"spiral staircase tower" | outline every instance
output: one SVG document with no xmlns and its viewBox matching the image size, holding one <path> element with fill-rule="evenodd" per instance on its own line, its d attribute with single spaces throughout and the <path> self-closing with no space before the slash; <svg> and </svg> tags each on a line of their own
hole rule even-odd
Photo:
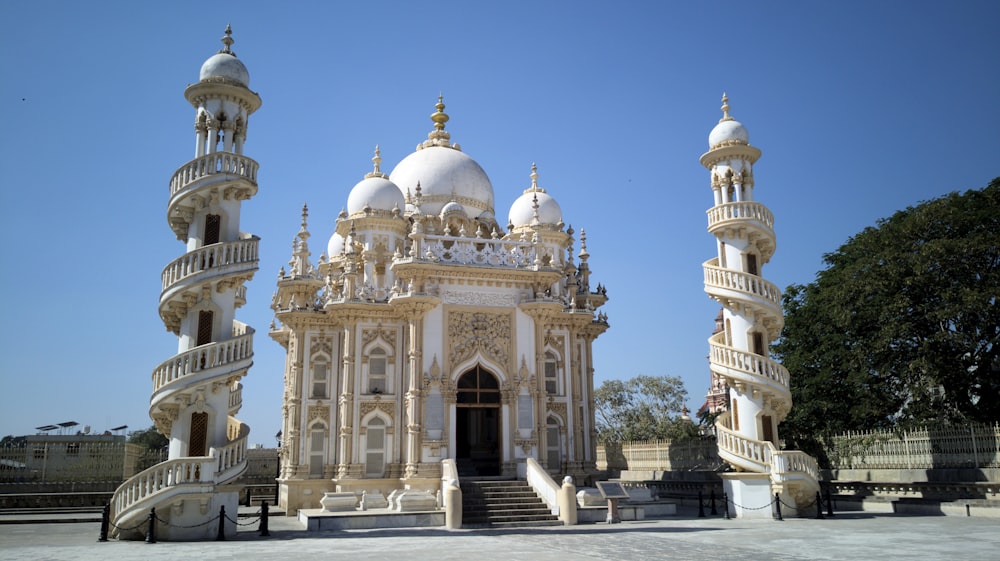
<svg viewBox="0 0 1000 561">
<path fill-rule="evenodd" d="M 812 508 L 818 486 L 818 470 L 815 460 L 803 452 L 779 450 L 778 425 L 791 409 L 789 373 L 781 364 L 769 358 L 768 344 L 777 338 L 784 324 L 780 289 L 762 276 L 762 267 L 770 261 L 776 246 L 773 213 L 764 205 L 755 201 L 753 165 L 762 152 L 749 144 L 747 129 L 729 115 L 728 99 L 724 94 L 721 120 L 709 136 L 710 150 L 701 157 L 701 163 L 710 170 L 715 205 L 708 211 L 708 231 L 717 238 L 718 256 L 704 263 L 705 292 L 723 306 L 723 329 L 709 338 L 711 371 L 725 380 L 729 390 L 729 408 L 718 417 L 716 424 L 719 454 L 736 472 L 723 475 L 727 493 L 740 517 L 771 516 L 771 510 L 760 507 L 772 501 L 776 493 L 781 497 L 783 508 L 803 514 Z"/>
<path fill-rule="evenodd" d="M 231 29 L 227 27 L 222 49 L 202 65 L 199 82 L 186 87 L 185 96 L 195 109 L 196 157 L 179 168 L 171 178 L 166 217 L 178 240 L 186 242 L 186 252 L 163 268 L 159 313 L 167 329 L 178 337 L 178 352 L 153 370 L 149 413 L 158 431 L 169 438 L 168 459 L 130 478 L 116 491 L 112 500 L 112 521 L 121 539 L 142 538 L 151 507 L 158 518 L 157 540 L 214 539 L 218 533 L 218 523 L 205 523 L 219 516 L 221 506 L 235 521 L 239 489 L 231 483 L 246 469 L 249 427 L 234 416 L 242 406 L 242 379 L 252 364 L 254 329 L 235 319 L 235 310 L 245 303 L 246 286 L 258 268 L 258 238 L 239 230 L 241 203 L 256 194 L 258 163 L 242 154 L 249 116 L 261 106 L 261 98 L 248 88 L 249 73 L 232 51 Z M 226 521 L 225 533 L 235 534 L 235 523 Z"/>
</svg>

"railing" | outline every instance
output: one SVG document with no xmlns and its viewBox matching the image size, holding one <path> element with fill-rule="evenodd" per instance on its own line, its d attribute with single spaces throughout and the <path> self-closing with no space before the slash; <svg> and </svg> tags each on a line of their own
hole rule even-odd
<svg viewBox="0 0 1000 561">
<path fill-rule="evenodd" d="M 774 308 L 780 316 L 781 313 L 781 293 L 779 288 L 774 284 L 758 276 L 724 268 L 718 266 L 718 258 L 713 258 L 704 264 L 705 287 L 715 287 L 743 293 L 760 300 L 764 300 Z"/>
<path fill-rule="evenodd" d="M 111 501 L 113 515 L 126 512 L 134 505 L 147 498 L 159 493 L 168 488 L 183 484 L 197 484 L 213 481 L 213 469 L 215 462 L 213 458 L 197 457 L 186 457 L 166 461 L 147 469 L 132 477 L 116 490 Z"/>
<path fill-rule="evenodd" d="M 218 174 L 234 174 L 256 184 L 259 165 L 256 161 L 247 157 L 226 152 L 217 152 L 200 157 L 185 164 L 175 172 L 170 182 L 170 192 L 172 196 L 203 177 Z"/>
<path fill-rule="evenodd" d="M 705 469 L 715 469 L 720 462 L 717 444 L 714 439 L 692 439 L 675 442 L 670 440 L 654 440 L 605 443 L 597 449 L 597 457 L 598 469 L 607 469 L 655 471 L 683 471 Z"/>
<path fill-rule="evenodd" d="M 550 508 L 552 515 L 560 515 L 560 510 L 558 500 L 558 492 L 560 488 L 546 471 L 537 461 L 530 457 L 526 458 L 526 478 L 527 482 L 546 503 Z"/>
<path fill-rule="evenodd" d="M 874 431 L 850 432 L 834 437 L 828 455 L 835 469 L 925 469 L 948 468 L 1000 468 L 1000 423 L 991 425 L 971 424 L 942 427 L 927 427 L 896 432 L 892 431 Z"/>
<path fill-rule="evenodd" d="M 745 437 L 731 429 L 729 412 L 722 412 L 716 422 L 718 446 L 721 456 L 729 456 L 735 463 L 739 463 L 746 469 L 757 472 L 768 472 L 770 468 L 772 451 L 775 451 L 772 443 L 765 441 L 759 441 Z"/>
<path fill-rule="evenodd" d="M 191 276 L 205 271 L 230 265 L 250 263 L 256 263 L 258 259 L 259 238 L 251 237 L 249 239 L 213 244 L 189 252 L 176 259 L 166 266 L 161 275 L 162 292 L 166 292 L 171 286 Z"/>
<path fill-rule="evenodd" d="M 743 201 L 720 204 L 713 207 L 707 211 L 709 225 L 708 228 L 711 233 L 715 228 L 731 221 L 744 220 L 756 221 L 771 231 L 771 237 L 773 237 L 774 216 L 772 212 L 763 204 L 751 201 Z"/>
<path fill-rule="evenodd" d="M 237 410 L 242 407 L 242 394 L 243 386 L 241 383 L 237 383 L 230 391 L 229 400 L 229 407 L 230 411 Z"/>
<path fill-rule="evenodd" d="M 771 470 L 772 480 L 779 481 L 787 481 L 793 479 L 801 479 L 805 477 L 815 481 L 819 481 L 819 470 L 816 460 L 804 452 L 787 450 L 783 451 L 774 450 L 772 454 Z"/>
<path fill-rule="evenodd" d="M 768 358 L 723 344 L 725 333 L 719 333 L 709 338 L 711 364 L 746 373 L 757 382 L 757 378 L 764 378 L 787 399 L 790 395 L 789 373 L 785 367 L 777 362 Z"/>
<path fill-rule="evenodd" d="M 231 427 L 230 434 L 236 433 L 236 437 L 224 446 L 219 448 L 212 448 L 209 455 L 217 459 L 215 482 L 221 483 L 237 475 L 244 470 L 247 459 L 247 443 L 249 432 L 249 426 L 230 417 L 230 427 L 236 426 L 235 431 Z"/>
<path fill-rule="evenodd" d="M 428 235 L 424 238 L 422 258 L 445 263 L 455 263 L 488 267 L 513 268 L 526 268 L 535 266 L 536 250 L 531 242 L 504 240 L 488 238 L 475 238 L 433 235 Z"/>
<path fill-rule="evenodd" d="M 442 460 L 442 466 L 441 487 L 442 507 L 446 508 L 448 494 L 446 490 L 453 480 L 460 488 L 460 481 L 456 463 L 454 459 L 449 458 Z"/>
<path fill-rule="evenodd" d="M 193 373 L 229 365 L 251 359 L 253 355 L 253 338 L 254 330 L 245 324 L 234 322 L 234 332 L 241 331 L 245 333 L 228 340 L 216 343 L 205 344 L 177 355 L 161 363 L 152 373 L 153 390 L 154 394 L 167 384 L 173 382 Z"/>
</svg>

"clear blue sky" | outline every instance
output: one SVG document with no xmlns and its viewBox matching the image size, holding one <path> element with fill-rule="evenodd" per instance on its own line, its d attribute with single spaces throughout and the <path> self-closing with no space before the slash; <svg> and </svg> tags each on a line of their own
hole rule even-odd
<svg viewBox="0 0 1000 561">
<path fill-rule="evenodd" d="M 715 256 L 715 241 L 706 231 L 705 211 L 712 203 L 708 173 L 698 162 L 719 112 L 722 91 L 764 155 L 755 168 L 757 198 L 776 213 L 777 253 L 762 274 L 780 286 L 812 281 L 823 257 L 858 231 L 901 208 L 957 190 L 982 187 L 1000 173 L 1000 60 L 996 44 L 1000 4 L 994 1 L 766 2 L 238 2 L 34 2 L 0 2 L 0 287 L 7 303 L 0 333 L 0 434 L 31 434 L 36 426 L 73 420 L 100 430 L 122 424 L 146 428 L 151 370 L 177 350 L 157 314 L 161 268 L 185 250 L 165 222 L 169 178 L 194 155 L 193 110 L 182 97 L 229 23 L 263 107 L 251 118 L 246 153 L 261 163 L 259 195 L 243 205 L 242 229 L 262 236 L 261 268 L 237 317 L 258 328 L 255 365 L 245 380 L 243 419 L 252 426 L 251 441 L 271 446 L 280 424 L 283 352 L 266 334 L 276 271 L 288 261 L 303 201 L 311 207 L 312 247 L 317 258 L 353 185 L 369 170 L 373 147 L 379 143 L 387 171 L 425 138 L 438 92 L 444 93 L 452 138 L 487 171 L 495 187 L 497 216 L 505 223 L 509 206 L 529 183 L 530 164 L 537 161 L 541 185 L 560 202 L 566 222 L 587 230 L 594 280 L 608 286 L 610 329 L 595 345 L 597 381 L 641 374 L 682 376 L 694 410 L 708 388 L 707 345 L 717 308 L 703 293 L 701 262 Z"/>
</svg>

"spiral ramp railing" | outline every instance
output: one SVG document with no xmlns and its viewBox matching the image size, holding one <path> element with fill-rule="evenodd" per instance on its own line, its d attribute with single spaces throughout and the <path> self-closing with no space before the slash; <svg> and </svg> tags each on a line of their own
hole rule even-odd
<svg viewBox="0 0 1000 561">
<path fill-rule="evenodd" d="M 116 490 L 111 501 L 112 534 L 120 538 L 137 539 L 152 508 L 160 512 L 171 512 L 166 508 L 190 501 L 206 503 L 219 486 L 232 482 L 246 470 L 248 458 L 247 447 L 249 427 L 234 417 L 242 405 L 242 378 L 253 364 L 253 328 L 235 319 L 225 339 L 204 344 L 179 353 L 164 361 L 153 370 L 149 413 L 159 431 L 169 435 L 172 420 L 176 418 L 181 404 L 200 392 L 207 395 L 223 391 L 228 392 L 226 442 L 208 448 L 206 456 L 170 458 L 131 477 Z M 168 330 L 177 334 L 189 309 L 205 291 L 233 289 L 233 309 L 244 305 L 246 298 L 245 282 L 252 278 L 258 267 L 258 237 L 240 232 L 239 239 L 207 245 L 187 252 L 167 265 L 163 270 L 159 312 Z M 210 192 L 228 191 L 230 195 L 244 199 L 256 194 L 256 162 L 246 157 L 228 153 L 215 153 L 195 159 L 181 167 L 171 180 L 167 219 L 180 240 L 186 237 L 197 201 L 206 199 Z"/>
<path fill-rule="evenodd" d="M 773 488 L 788 492 L 799 507 L 808 507 L 819 489 L 819 471 L 815 459 L 800 451 L 779 450 L 773 442 L 753 439 L 734 429 L 730 412 L 721 413 L 716 422 L 719 454 L 722 459 L 739 471 L 768 474 Z M 767 357 L 728 345 L 725 331 L 709 337 L 711 371 L 724 378 L 729 386 L 748 388 L 771 406 L 776 424 L 784 420 L 791 408 L 791 396 L 788 371 L 779 363 Z M 721 267 L 717 257 L 704 262 L 705 290 L 711 297 L 730 309 L 752 315 L 755 323 L 767 331 L 769 341 L 777 338 L 784 324 L 780 288 L 758 275 Z M 773 217 L 767 208 L 756 202 L 722 203 L 709 210 L 709 232 L 719 236 L 730 234 L 744 236 L 757 248 L 763 265 L 769 260 L 775 249 Z"/>
</svg>

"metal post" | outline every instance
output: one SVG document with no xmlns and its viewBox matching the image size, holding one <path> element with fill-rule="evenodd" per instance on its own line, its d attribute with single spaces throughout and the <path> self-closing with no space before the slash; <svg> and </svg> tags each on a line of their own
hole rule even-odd
<svg viewBox="0 0 1000 561">
<path fill-rule="evenodd" d="M 725 493 L 723 493 L 724 517 L 727 520 L 731 519 L 730 518 L 730 513 L 729 508 L 728 495 Z"/>
<path fill-rule="evenodd" d="M 270 536 L 268 525 L 268 505 L 267 501 L 262 501 L 261 508 L 261 515 L 259 529 L 259 535 L 263 537 Z"/>
<path fill-rule="evenodd" d="M 220 509 L 220 513 L 218 519 L 219 521 L 217 534 L 216 541 L 225 541 L 225 521 L 226 519 L 225 506 L 221 504 Z"/>
<path fill-rule="evenodd" d="M 155 511 L 155 507 L 150 509 L 150 511 L 146 536 L 145 543 L 150 544 L 156 544 L 155 531 L 155 524 L 156 518 Z"/>
<path fill-rule="evenodd" d="M 716 497 L 713 488 L 710 492 L 710 504 L 711 508 L 710 515 L 714 516 L 718 515 L 716 504 Z"/>
<path fill-rule="evenodd" d="M 249 507 L 252 506 L 251 497 L 251 487 L 247 485 L 246 490 L 245 506 Z"/>
<path fill-rule="evenodd" d="M 774 501 L 776 509 L 776 517 L 775 515 L 776 520 L 781 521 L 783 520 L 781 510 L 781 504 L 780 497 L 779 493 L 775 493 Z"/>
<path fill-rule="evenodd" d="M 824 519 L 821 498 L 820 493 L 818 490 L 815 495 L 816 515 L 816 519 Z"/>
<path fill-rule="evenodd" d="M 829 487 L 827 487 L 825 492 L 826 496 L 827 514 L 830 517 L 834 517 L 834 510 Z"/>
<path fill-rule="evenodd" d="M 699 509 L 698 513 L 698 517 L 701 518 L 705 517 L 703 498 L 702 492 L 700 489 L 698 492 L 698 505 Z"/>
<path fill-rule="evenodd" d="M 100 532 L 99 537 L 99 542 L 108 542 L 108 534 L 110 522 L 110 505 L 106 504 L 102 510 L 102 516 Z"/>
</svg>

